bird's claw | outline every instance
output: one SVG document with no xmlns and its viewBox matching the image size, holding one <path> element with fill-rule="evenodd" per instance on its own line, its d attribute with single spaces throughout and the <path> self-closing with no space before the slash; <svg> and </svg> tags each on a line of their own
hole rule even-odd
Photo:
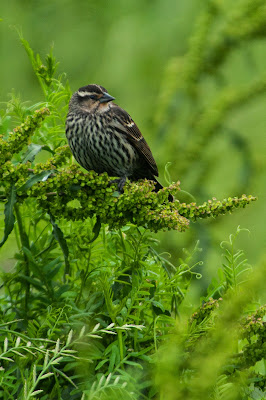
<svg viewBox="0 0 266 400">
<path fill-rule="evenodd" d="M 117 183 L 118 191 L 122 194 L 124 192 L 123 188 L 125 184 L 127 178 L 126 177 L 122 177 L 122 178 L 115 179 L 109 182 L 108 185 L 109 186 L 110 186 L 115 183 L 116 185 Z"/>
</svg>

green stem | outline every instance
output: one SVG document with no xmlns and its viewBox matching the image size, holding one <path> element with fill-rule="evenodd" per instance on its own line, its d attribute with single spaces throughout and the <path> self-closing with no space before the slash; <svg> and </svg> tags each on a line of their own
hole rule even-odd
<svg viewBox="0 0 266 400">
<path fill-rule="evenodd" d="M 19 235 L 20 239 L 21 247 L 25 247 L 29 249 L 29 240 L 24 228 L 19 208 L 18 204 L 15 204 L 14 207 L 18 228 Z M 25 283 L 25 311 L 25 319 L 27 319 L 28 309 L 28 303 L 30 292 L 30 284 L 27 280 Z M 24 269 L 25 276 L 29 277 L 30 275 L 29 263 L 27 258 L 24 254 L 24 259 L 25 271 Z"/>
<path fill-rule="evenodd" d="M 121 368 L 124 369 L 124 364 L 122 362 L 123 358 L 124 360 L 123 340 L 122 331 L 120 330 L 118 330 L 118 338 L 119 348 L 121 364 Z"/>
</svg>

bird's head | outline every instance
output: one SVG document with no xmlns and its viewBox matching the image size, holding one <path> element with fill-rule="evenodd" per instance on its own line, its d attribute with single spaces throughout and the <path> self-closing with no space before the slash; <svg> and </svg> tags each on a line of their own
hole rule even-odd
<svg viewBox="0 0 266 400">
<path fill-rule="evenodd" d="M 108 94 L 107 90 L 103 87 L 95 84 L 91 84 L 80 88 L 79 90 L 74 93 L 70 101 L 69 108 L 70 111 L 77 111 L 81 109 L 84 112 L 103 112 L 109 108 L 108 103 L 115 99 L 115 98 Z"/>
</svg>

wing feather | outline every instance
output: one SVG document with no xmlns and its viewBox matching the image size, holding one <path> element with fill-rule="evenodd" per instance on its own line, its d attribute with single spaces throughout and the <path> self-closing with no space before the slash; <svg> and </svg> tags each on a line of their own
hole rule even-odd
<svg viewBox="0 0 266 400">
<path fill-rule="evenodd" d="M 134 147 L 145 160 L 150 168 L 152 173 L 156 176 L 158 176 L 158 169 L 150 148 L 144 138 L 139 129 L 130 116 L 126 111 L 115 105 L 113 105 L 112 109 L 113 113 L 113 117 L 111 123 L 111 125 L 117 129 L 121 133 L 125 135 L 127 139 Z"/>
</svg>

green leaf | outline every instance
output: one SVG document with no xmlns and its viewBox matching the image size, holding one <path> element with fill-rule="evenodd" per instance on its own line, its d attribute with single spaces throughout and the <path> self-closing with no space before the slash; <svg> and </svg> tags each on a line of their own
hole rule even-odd
<svg viewBox="0 0 266 400">
<path fill-rule="evenodd" d="M 36 396 L 38 394 L 42 393 L 43 391 L 44 390 L 41 389 L 37 390 L 31 393 L 30 396 L 31 397 Z"/>
<path fill-rule="evenodd" d="M 55 222 L 54 218 L 50 213 L 50 220 L 53 227 L 53 234 L 55 238 L 58 242 L 60 246 L 64 256 L 65 264 L 65 274 L 69 274 L 70 272 L 70 265 L 68 257 L 69 257 L 69 251 L 68 247 L 67 242 L 62 231 L 59 227 Z"/>
<path fill-rule="evenodd" d="M 4 134 L 10 129 L 11 117 L 9 116 L 5 116 L 4 118 L 0 118 L 0 134 Z"/>
<path fill-rule="evenodd" d="M 180 202 L 181 203 L 191 203 L 196 202 L 196 200 L 194 196 L 190 193 L 186 191 L 182 190 L 180 190 L 175 196 Z"/>
<path fill-rule="evenodd" d="M 38 182 L 47 180 L 50 175 L 56 171 L 53 170 L 46 170 L 48 171 L 43 171 L 40 173 L 33 176 L 23 185 L 17 190 L 22 192 L 27 190 L 31 187 L 36 183 Z"/>
<path fill-rule="evenodd" d="M 14 185 L 12 185 L 11 188 L 8 199 L 7 203 L 5 204 L 5 208 L 4 212 L 5 216 L 5 221 L 4 235 L 0 243 L 1 248 L 6 241 L 9 235 L 12 231 L 14 227 L 15 219 L 15 217 L 13 211 L 14 205 L 16 202 L 16 190 Z"/>
<path fill-rule="evenodd" d="M 68 291 L 64 292 L 61 296 L 63 298 L 73 298 L 77 297 L 78 293 L 74 291 Z"/>
<path fill-rule="evenodd" d="M 27 282 L 29 283 L 38 290 L 42 292 L 46 292 L 46 290 L 41 281 L 38 280 L 34 278 L 32 278 L 23 274 L 21 274 L 14 280 L 22 282 Z"/>
<path fill-rule="evenodd" d="M 113 372 L 115 364 L 116 364 L 116 360 L 118 361 L 120 356 L 118 348 L 114 345 L 113 347 L 112 345 L 111 354 L 109 360 L 109 364 L 108 373 L 109 373 Z"/>
<path fill-rule="evenodd" d="M 93 228 L 94 237 L 93 235 L 93 238 L 87 243 L 91 243 L 95 241 L 99 235 L 101 227 L 100 217 L 98 216 L 97 215 L 97 219 L 95 224 Z"/>
<path fill-rule="evenodd" d="M 35 70 L 36 68 L 36 63 L 33 50 L 31 48 L 27 40 L 25 40 L 20 32 L 19 33 L 20 40 L 23 46 L 27 53 L 32 64 L 33 69 Z"/>
<path fill-rule="evenodd" d="M 162 303 L 158 302 L 159 301 L 152 300 L 152 305 L 158 308 L 163 312 L 165 312 L 165 308 Z"/>
<path fill-rule="evenodd" d="M 54 278 L 59 271 L 61 267 L 64 264 L 60 261 L 60 257 L 57 258 L 57 259 L 50 262 L 49 264 L 45 265 L 44 269 L 43 270 L 46 274 L 48 279 L 51 280 Z"/>
<path fill-rule="evenodd" d="M 100 361 L 95 368 L 96 371 L 102 367 L 107 361 L 108 363 L 108 359 L 104 359 Z"/>
<path fill-rule="evenodd" d="M 127 360 L 122 362 L 125 364 L 130 365 L 136 367 L 140 369 L 143 369 L 143 366 L 140 364 L 139 363 Z"/>
<path fill-rule="evenodd" d="M 38 265 L 31 250 L 24 246 L 22 246 L 22 248 L 23 252 L 29 261 L 36 266 L 38 266 Z"/>
<path fill-rule="evenodd" d="M 50 153 L 54 154 L 54 153 L 46 144 L 45 146 L 32 143 L 28 146 L 28 148 L 26 152 L 22 161 L 22 163 L 26 163 L 28 161 L 33 162 L 35 158 L 35 157 L 41 150 L 45 150 L 50 152 Z"/>
</svg>

